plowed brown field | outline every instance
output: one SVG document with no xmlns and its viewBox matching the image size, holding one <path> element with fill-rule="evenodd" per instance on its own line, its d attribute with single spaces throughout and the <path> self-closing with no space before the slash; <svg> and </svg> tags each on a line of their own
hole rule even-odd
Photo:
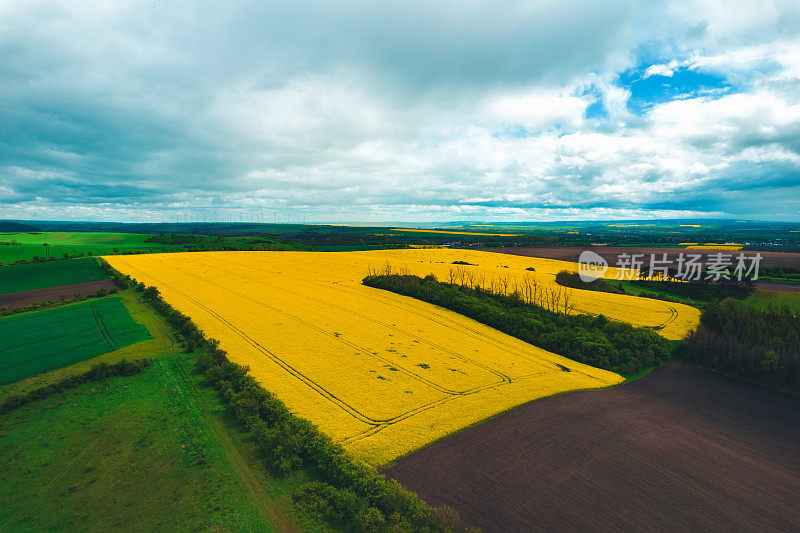
<svg viewBox="0 0 800 533">
<path fill-rule="evenodd" d="M 386 472 L 432 504 L 456 507 L 466 522 L 481 527 L 486 531 L 799 531 L 800 523 L 800 397 L 772 391 L 683 364 L 672 363 L 635 382 L 611 389 L 570 393 L 535 401 L 436 443 L 401 460 Z"/>
<path fill-rule="evenodd" d="M 0 307 L 6 307 L 10 309 L 34 304 L 36 303 L 62 299 L 69 300 L 79 296 L 87 296 L 95 293 L 100 289 L 110 290 L 118 287 L 114 280 L 108 279 L 93 281 L 32 290 L 5 294 L 0 295 Z"/>
<path fill-rule="evenodd" d="M 695 249 L 652 247 L 615 247 L 597 246 L 595 247 L 521 248 L 487 248 L 486 251 L 506 254 L 574 262 L 578 261 L 580 254 L 583 250 L 591 250 L 605 258 L 611 267 L 616 265 L 618 254 L 645 254 L 645 258 L 648 262 L 651 253 L 657 254 L 656 259 L 661 259 L 663 253 L 668 253 L 667 258 L 673 262 L 672 266 L 676 267 L 679 254 L 700 254 L 705 256 L 710 254 L 721 253 L 730 254 L 734 257 L 743 252 L 748 257 L 760 253 L 762 257 L 760 267 L 776 267 L 780 266 L 800 268 L 800 253 L 794 253 L 763 251 L 759 252 L 743 250 L 739 251 L 712 249 Z"/>
</svg>

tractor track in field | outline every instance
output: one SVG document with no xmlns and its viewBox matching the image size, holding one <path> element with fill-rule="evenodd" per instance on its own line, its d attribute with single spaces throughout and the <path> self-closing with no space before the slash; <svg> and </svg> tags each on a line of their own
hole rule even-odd
<svg viewBox="0 0 800 533">
<path fill-rule="evenodd" d="M 347 412 L 364 423 L 378 427 L 383 427 L 397 423 L 417 414 L 447 402 L 455 398 L 477 393 L 504 384 L 499 383 L 483 386 L 467 392 L 454 394 L 449 396 L 414 408 L 393 417 L 382 419 L 370 417 L 337 396 L 326 388 L 293 367 L 287 363 L 239 328 L 207 306 L 189 297 L 184 293 L 167 284 L 166 285 L 208 313 L 230 329 L 246 342 L 278 364 L 287 371 Z"/>
<path fill-rule="evenodd" d="M 439 319 L 434 318 L 428 314 L 419 312 L 415 307 L 386 296 L 376 290 L 371 296 L 394 308 L 407 312 L 427 321 L 437 324 L 475 339 L 484 341 L 509 354 L 526 358 L 541 364 L 541 360 L 530 358 L 529 354 L 514 349 L 509 350 L 508 346 L 502 345 L 494 340 L 486 337 L 474 329 L 461 324 L 455 325 L 439 312 L 440 307 L 430 303 L 434 310 L 438 310 L 435 314 Z M 295 281 L 302 281 L 322 287 L 331 289 L 354 296 L 364 296 L 362 293 L 342 285 L 337 282 L 329 283 L 295 277 L 290 275 L 261 268 L 255 267 L 259 271 L 271 274 Z M 405 331 L 395 326 L 386 324 L 360 314 L 355 315 L 363 317 L 416 338 L 414 334 Z M 283 290 L 283 288 L 273 285 L 268 286 Z M 247 266 L 240 263 L 233 263 L 242 266 Z M 327 304 L 332 305 L 328 302 L 317 300 Z M 351 309 L 347 311 L 356 314 Z M 263 281 L 258 282 L 266 285 Z"/>
<path fill-rule="evenodd" d="M 535 357 L 521 351 L 511 350 L 492 339 L 484 336 L 474 329 L 461 325 L 454 327 L 452 323 L 440 321 L 418 311 L 414 306 L 399 302 L 393 298 L 384 296 L 379 288 L 369 296 L 381 299 L 385 304 L 470 337 L 483 341 L 513 356 L 520 357 L 542 367 L 552 367 L 549 371 L 562 371 L 564 367 L 571 371 L 598 381 L 603 381 L 596 377 L 576 369 L 566 367 L 547 360 Z M 438 348 L 465 361 L 485 369 L 482 364 L 460 355 L 434 342 L 420 337 L 395 326 L 386 324 L 380 321 L 327 301 L 308 296 L 255 279 L 256 283 L 279 290 L 347 312 L 358 317 L 399 332 Z M 355 296 L 363 296 L 359 292 L 347 289 L 339 285 L 334 287 L 329 284 L 307 280 L 300 280 Z M 546 369 L 542 372 L 535 372 L 513 378 L 503 375 L 510 382 L 536 375 L 547 373 Z M 671 307 L 672 315 L 659 328 L 663 328 L 677 318 L 679 312 Z M 265 269 L 255 268 L 258 270 L 278 275 L 297 282 L 299 278 L 280 273 L 276 273 Z M 434 304 L 429 304 L 435 309 L 441 308 Z M 214 268 L 219 271 L 231 275 L 221 269 Z M 413 299 L 420 302 L 427 303 L 421 300 Z M 233 263 L 242 266 L 246 266 L 239 263 Z M 397 294 L 390 291 L 384 291 L 393 294 Z"/>
<path fill-rule="evenodd" d="M 102 319 L 101 315 L 96 306 L 95 302 L 90 302 L 90 309 L 94 320 L 103 338 L 107 344 L 112 347 L 116 347 L 117 345 L 107 328 L 105 324 Z"/>
<path fill-rule="evenodd" d="M 413 379 L 424 382 L 442 392 L 455 395 L 473 392 L 476 388 L 461 391 L 445 388 L 412 371 L 404 368 L 399 363 L 382 357 L 364 347 L 337 336 L 308 321 L 262 302 L 228 287 L 194 275 L 195 277 L 263 307 L 287 317 L 315 330 L 363 352 L 368 356 L 390 365 L 400 367 L 401 371 Z M 356 312 L 351 309 L 334 304 L 330 302 L 298 293 L 287 289 L 262 282 L 258 280 L 253 280 L 259 284 L 276 289 L 306 300 L 316 302 L 352 315 L 406 335 L 415 339 L 420 340 L 443 351 L 461 360 L 475 365 L 498 377 L 501 381 L 491 384 L 492 386 L 505 382 L 511 382 L 512 378 L 481 363 L 477 362 L 435 342 L 423 339 L 394 325 L 388 325 L 373 318 Z M 174 269 L 188 275 L 192 275 L 192 273 L 176 268 Z"/>
<path fill-rule="evenodd" d="M 676 320 L 679 315 L 678 311 L 673 306 L 667 305 L 666 306 L 670 311 L 670 316 L 662 323 L 658 325 L 651 328 L 655 331 L 658 331 L 666 327 Z"/>
<path fill-rule="evenodd" d="M 425 342 L 440 349 L 445 352 L 464 361 L 472 363 L 501 378 L 500 381 L 463 390 L 455 390 L 444 387 L 403 367 L 395 361 L 382 357 L 366 348 L 327 331 L 308 321 L 230 288 L 201 277 L 176 267 L 174 270 L 203 281 L 278 314 L 300 323 L 305 326 L 351 347 L 366 356 L 391 366 L 399 367 L 398 370 L 414 380 L 421 382 L 445 394 L 457 396 L 481 391 L 505 382 L 509 383 L 513 380 L 506 375 L 488 368 L 442 346 L 429 341 Z M 336 309 L 349 312 L 362 319 L 372 321 L 383 326 L 388 327 L 417 339 L 421 339 L 419 337 L 395 327 L 388 326 L 363 315 L 353 312 L 340 306 L 285 290 L 293 295 L 328 305 Z M 186 297 L 185 293 L 178 290 L 173 286 L 167 285 L 174 290 Z"/>
<path fill-rule="evenodd" d="M 439 320 L 420 312 L 410 305 L 403 303 L 398 306 L 399 302 L 376 291 L 369 296 L 379 299 L 385 304 L 417 317 L 444 327 L 458 333 L 486 343 L 510 355 L 523 358 L 542 367 L 552 366 L 556 369 L 561 369 L 548 361 L 537 358 L 518 350 L 509 350 L 507 346 L 503 345 L 473 329 L 462 325 L 455 325 L 451 322 L 447 322 L 445 317 Z M 325 300 L 313 297 L 258 280 L 253 280 L 259 284 L 337 309 L 362 319 L 393 330 L 435 347 L 466 362 L 473 364 L 496 375 L 502 379 L 512 381 L 520 378 L 512 378 L 481 363 L 455 352 L 448 348 L 391 324 L 386 323 L 348 308 L 337 305 Z M 348 289 L 342 286 L 298 278 L 281 273 L 272 272 L 265 269 L 255 268 L 258 270 L 280 276 L 295 281 L 302 281 L 354 296 L 363 296 L 363 293 Z M 439 305 L 429 304 L 434 309 L 439 309 Z"/>
<path fill-rule="evenodd" d="M 171 285 L 127 263 L 129 269 L 148 275 L 206 312 L 237 335 L 243 340 L 307 386 L 325 398 L 357 420 L 372 427 L 361 433 L 348 437 L 344 441 L 349 442 L 370 436 L 394 424 L 455 399 L 500 386 L 507 382 L 494 383 L 462 393 L 458 393 L 420 406 L 395 416 L 384 419 L 378 419 L 370 417 L 337 396 L 315 381 L 296 369 L 256 341 L 239 328 L 207 306 L 203 304 Z"/>
<path fill-rule="evenodd" d="M 211 411 L 210 407 L 202 396 L 196 382 L 183 365 L 176 357 L 170 361 L 176 372 L 180 388 L 188 391 L 191 400 L 184 395 L 184 402 L 193 401 L 201 418 L 212 433 L 216 441 L 220 443 L 223 451 L 231 463 L 233 471 L 247 491 L 262 516 L 280 532 L 295 532 L 300 531 L 278 505 L 269 505 L 271 500 L 267 490 L 250 467 L 246 459 L 242 456 L 224 425 Z"/>
</svg>

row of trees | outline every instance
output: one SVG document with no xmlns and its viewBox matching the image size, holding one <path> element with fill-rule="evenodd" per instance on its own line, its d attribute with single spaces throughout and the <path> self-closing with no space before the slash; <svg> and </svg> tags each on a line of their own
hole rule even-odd
<svg viewBox="0 0 800 533">
<path fill-rule="evenodd" d="M 621 294 L 629 294 L 620 284 L 614 285 L 611 281 L 600 278 L 590 282 L 583 281 L 578 273 L 566 270 L 562 270 L 556 274 L 555 279 L 556 283 L 563 286 L 585 290 L 589 290 L 603 292 Z"/>
<path fill-rule="evenodd" d="M 111 364 L 103 362 L 92 365 L 91 369 L 81 374 L 66 377 L 54 383 L 37 388 L 25 394 L 12 394 L 0 404 L 0 414 L 6 413 L 31 402 L 44 399 L 52 395 L 78 386 L 85 383 L 94 382 L 117 376 L 128 376 L 140 373 L 144 368 L 148 367 L 150 363 L 149 359 L 139 359 L 130 362 L 124 359 L 116 363 Z"/>
<path fill-rule="evenodd" d="M 800 269 L 795 267 L 781 266 L 774 267 L 762 267 L 760 271 L 760 278 L 773 278 L 788 279 L 793 281 L 800 282 Z"/>
<path fill-rule="evenodd" d="M 291 413 L 284 403 L 262 387 L 248 372 L 248 368 L 229 361 L 216 339 L 207 339 L 190 318 L 176 310 L 162 298 L 155 287 L 148 287 L 132 278 L 121 274 L 103 261 L 101 267 L 123 286 L 138 292 L 176 329 L 185 345 L 198 352 L 197 365 L 208 383 L 219 391 L 239 421 L 251 431 L 268 466 L 275 474 L 286 474 L 307 466 L 315 471 L 321 480 L 302 486 L 293 496 L 296 505 L 306 511 L 325 518 L 334 524 L 365 532 L 388 531 L 450 532 L 468 531 L 452 509 L 431 507 L 394 480 L 388 480 L 371 467 L 352 461 L 342 448 L 310 422 Z"/>
<path fill-rule="evenodd" d="M 491 292 L 478 286 L 439 282 L 432 274 L 423 278 L 406 274 L 373 274 L 364 277 L 363 284 L 412 297 L 452 310 L 537 346 L 583 363 L 629 375 L 637 373 L 644 368 L 665 361 L 670 355 L 670 343 L 652 330 L 610 320 L 603 316 L 566 313 L 547 305 L 540 305 L 527 289 L 519 288 L 511 292 Z"/>
<path fill-rule="evenodd" d="M 681 356 L 689 361 L 705 365 L 714 369 L 759 381 L 775 386 L 800 389 L 800 319 L 786 307 L 771 307 L 761 309 L 730 299 L 720 301 L 714 300 L 707 307 L 701 317 L 700 326 L 684 340 L 680 350 Z"/>
<path fill-rule="evenodd" d="M 15 260 L 9 263 L 10 265 L 32 263 L 56 261 L 57 260 L 64 260 L 85 257 L 86 255 L 90 256 L 94 255 L 92 251 L 89 251 L 85 254 L 82 252 L 71 254 L 65 253 L 60 257 L 52 256 L 44 257 L 37 255 L 32 256 L 31 259 L 21 259 Z M 0 262 L 0 267 L 6 265 L 2 262 Z"/>
<path fill-rule="evenodd" d="M 572 291 L 563 286 L 543 283 L 527 272 L 520 278 L 513 278 L 505 273 L 488 274 L 484 271 L 467 268 L 460 265 L 478 266 L 466 262 L 459 261 L 452 263 L 459 266 L 450 268 L 448 273 L 449 283 L 492 294 L 507 296 L 531 305 L 542 307 L 552 312 L 567 314 L 574 311 L 574 300 Z M 380 268 L 368 266 L 368 277 L 397 275 L 406 276 L 410 274 L 410 270 L 404 265 L 396 268 L 387 262 Z"/>
<path fill-rule="evenodd" d="M 713 299 L 735 298 L 742 299 L 749 297 L 755 290 L 755 283 L 750 279 L 744 278 L 740 281 L 734 278 L 728 279 L 723 278 L 715 281 L 702 278 L 698 280 L 687 281 L 667 280 L 647 280 L 631 281 L 633 285 L 669 293 L 696 300 L 709 301 Z"/>
</svg>

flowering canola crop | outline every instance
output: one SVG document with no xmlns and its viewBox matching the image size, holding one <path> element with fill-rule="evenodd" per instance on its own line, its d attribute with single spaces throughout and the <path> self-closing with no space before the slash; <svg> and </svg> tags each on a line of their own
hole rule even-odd
<svg viewBox="0 0 800 533">
<path fill-rule="evenodd" d="M 104 258 L 115 268 L 159 289 L 164 298 L 180 311 L 190 316 L 208 336 L 218 339 L 232 361 L 249 366 L 254 377 L 298 415 L 312 421 L 361 460 L 378 466 L 460 429 L 527 401 L 569 390 L 602 387 L 623 381 L 614 373 L 584 365 L 526 343 L 456 313 L 420 301 L 360 284 L 368 269 L 389 263 L 419 275 L 433 273 L 445 281 L 454 260 L 476 264 L 468 267 L 489 275 L 514 277 L 532 275 L 549 284 L 557 271 L 576 265 L 557 261 L 462 250 L 415 249 L 331 253 L 301 252 L 218 252 L 113 256 Z M 593 312 L 642 325 L 667 324 L 660 332 L 675 336 L 697 323 L 697 310 L 677 304 L 613 294 L 575 291 L 576 310 Z"/>
</svg>

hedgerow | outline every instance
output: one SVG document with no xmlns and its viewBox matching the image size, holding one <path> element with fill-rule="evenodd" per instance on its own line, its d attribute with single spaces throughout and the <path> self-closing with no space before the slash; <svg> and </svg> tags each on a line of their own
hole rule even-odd
<svg viewBox="0 0 800 533">
<path fill-rule="evenodd" d="M 197 367 L 209 385 L 217 390 L 240 422 L 253 433 L 267 467 L 277 475 L 286 475 L 306 466 L 317 473 L 322 480 L 306 484 L 292 495 L 296 506 L 310 515 L 321 517 L 336 525 L 343 525 L 358 531 L 460 532 L 474 530 L 463 525 L 457 513 L 451 507 L 435 508 L 420 500 L 416 494 L 403 488 L 397 481 L 388 479 L 371 467 L 351 460 L 343 448 L 309 421 L 293 414 L 284 403 L 262 387 L 249 373 L 249 368 L 229 361 L 218 340 L 206 337 L 190 318 L 176 310 L 160 296 L 159 291 L 115 270 L 106 261 L 101 261 L 101 267 L 122 286 L 138 292 L 178 331 L 179 337 L 190 351 L 197 351 Z"/>
<path fill-rule="evenodd" d="M 130 362 L 124 359 L 116 363 L 102 363 L 94 364 L 89 371 L 76 375 L 66 377 L 54 383 L 34 389 L 26 394 L 12 394 L 0 404 L 0 414 L 6 413 L 29 403 L 47 398 L 52 395 L 78 386 L 85 383 L 94 382 L 117 376 L 130 376 L 139 373 L 150 364 L 149 359 L 139 359 Z"/>
</svg>

